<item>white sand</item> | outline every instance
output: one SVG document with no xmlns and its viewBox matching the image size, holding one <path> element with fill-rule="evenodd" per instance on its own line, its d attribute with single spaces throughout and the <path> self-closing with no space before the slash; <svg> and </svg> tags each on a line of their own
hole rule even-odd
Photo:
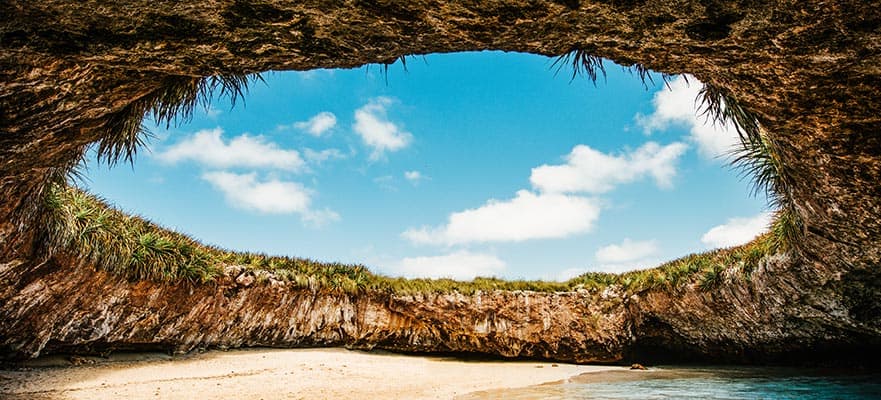
<svg viewBox="0 0 881 400">
<path fill-rule="evenodd" d="M 123 399 L 128 400 L 151 399 L 448 399 L 471 392 L 502 388 L 516 388 L 563 380 L 582 373 L 624 369 L 623 367 L 591 366 L 529 361 L 466 361 L 447 358 L 410 356 L 382 353 L 378 354 L 334 349 L 298 349 L 292 350 L 254 349 L 223 352 L 211 352 L 183 359 L 167 360 L 109 362 L 77 367 L 55 368 L 36 368 L 24 371 L 0 371 L 0 398 L 23 399 Z"/>
</svg>

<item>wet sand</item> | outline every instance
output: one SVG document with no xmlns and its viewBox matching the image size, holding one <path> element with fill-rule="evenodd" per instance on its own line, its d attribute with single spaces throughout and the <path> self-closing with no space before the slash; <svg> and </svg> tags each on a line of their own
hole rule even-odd
<svg viewBox="0 0 881 400">
<path fill-rule="evenodd" d="M 623 367 L 579 365 L 532 361 L 466 360 L 441 357 L 425 357 L 383 353 L 372 353 L 334 349 L 249 349 L 224 352 L 211 352 L 180 358 L 173 358 L 157 354 L 118 355 L 106 360 L 89 357 L 86 362 L 99 361 L 94 364 L 71 366 L 67 359 L 53 358 L 31 361 L 25 369 L 0 370 L 0 399 L 127 399 L 336 399 L 347 398 L 370 399 L 448 399 L 474 392 L 506 388 L 517 388 L 564 380 L 587 372 L 622 371 Z"/>
</svg>

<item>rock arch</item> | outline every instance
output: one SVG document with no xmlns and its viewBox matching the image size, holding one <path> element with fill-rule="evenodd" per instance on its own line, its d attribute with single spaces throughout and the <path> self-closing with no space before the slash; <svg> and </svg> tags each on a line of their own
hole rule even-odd
<svg viewBox="0 0 881 400">
<path fill-rule="evenodd" d="M 725 306 L 710 313 L 732 312 L 757 333 L 769 334 L 762 346 L 777 344 L 791 350 L 811 348 L 810 339 L 824 337 L 831 342 L 858 349 L 861 343 L 876 350 L 881 342 L 881 313 L 876 305 L 881 297 L 881 133 L 881 45 L 881 9 L 870 2 L 848 1 L 689 0 L 662 2 L 631 0 L 460 0 L 313 0 L 298 2 L 282 0 L 207 0 L 192 2 L 132 0 L 124 2 L 43 0 L 9 0 L 0 5 L 0 235 L 0 275 L 12 276 L 11 270 L 34 262 L 33 245 L 39 232 L 37 200 L 44 183 L 77 162 L 87 146 L 105 135 L 114 117 L 170 79 L 282 69 L 345 68 L 371 63 L 389 63 L 404 55 L 492 49 L 554 55 L 577 49 L 627 65 L 638 64 L 664 73 L 688 73 L 725 90 L 753 113 L 776 143 L 780 157 L 793 178 L 787 195 L 804 223 L 804 258 L 767 281 L 768 299 L 749 295 L 748 307 L 786 313 L 773 321 L 799 334 L 773 336 L 738 306 L 738 288 L 721 297 Z M 664 338 L 671 329 L 688 340 L 680 345 L 711 354 L 728 340 L 712 337 L 713 349 L 705 346 L 695 324 L 680 324 L 659 309 L 646 313 L 644 329 Z M 16 295 L 19 286 L 3 282 L 2 298 Z M 736 342 L 746 351 L 758 341 Z M 804 345 L 784 344 L 794 336 Z M 703 305 L 714 299 L 692 300 Z"/>
</svg>

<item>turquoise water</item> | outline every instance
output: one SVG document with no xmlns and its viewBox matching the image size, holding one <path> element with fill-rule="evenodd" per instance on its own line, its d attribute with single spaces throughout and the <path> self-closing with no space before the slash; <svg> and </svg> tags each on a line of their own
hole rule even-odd
<svg viewBox="0 0 881 400">
<path fill-rule="evenodd" d="M 573 378 L 566 382 L 536 386 L 528 388 L 481 392 L 468 395 L 463 399 L 539 399 L 546 400 L 569 399 L 652 400 L 657 399 L 771 399 L 825 400 L 830 399 L 850 400 L 863 399 L 881 399 L 881 373 L 869 373 L 861 371 L 749 368 L 662 368 L 645 371 L 627 371 L 592 373 Z"/>
</svg>

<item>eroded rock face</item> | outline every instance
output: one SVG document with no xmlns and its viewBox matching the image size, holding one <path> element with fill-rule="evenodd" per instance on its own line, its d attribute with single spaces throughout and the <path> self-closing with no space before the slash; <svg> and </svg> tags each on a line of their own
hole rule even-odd
<svg viewBox="0 0 881 400">
<path fill-rule="evenodd" d="M 865 1 L 526 1 L 360 0 L 356 1 L 206 0 L 189 2 L 10 0 L 0 3 L 0 260 L 3 271 L 0 325 L 3 341 L 20 355 L 44 350 L 148 344 L 174 348 L 244 344 L 307 345 L 347 343 L 416 350 L 475 351 L 584 360 L 614 360 L 631 350 L 647 354 L 666 349 L 668 354 L 732 354 L 743 359 L 761 359 L 761 353 L 877 351 L 881 324 L 881 288 L 878 271 L 881 260 L 881 81 L 881 7 Z M 581 299 L 582 294 L 551 295 L 487 294 L 479 302 L 503 308 L 508 295 L 518 307 L 491 323 L 476 298 L 457 300 L 448 296 L 418 300 L 370 295 L 355 297 L 298 293 L 278 287 L 254 284 L 231 292 L 227 285 L 191 287 L 126 282 L 81 265 L 77 260 L 42 259 L 37 252 L 41 187 L 79 160 L 87 146 L 106 134 L 109 122 L 129 105 L 157 89 L 168 77 L 288 69 L 352 67 L 372 62 L 387 62 L 406 54 L 493 49 L 557 55 L 576 47 L 627 64 L 638 62 L 657 71 L 694 74 L 701 80 L 727 89 L 757 117 L 776 145 L 790 186 L 788 194 L 805 226 L 800 258 L 777 263 L 763 277 L 748 284 L 729 284 L 714 292 L 648 293 L 607 310 L 614 300 Z M 532 314 L 526 300 L 548 306 L 548 315 Z M 555 333 L 537 328 L 542 319 L 553 318 Z M 289 304 L 301 314 L 279 313 L 277 304 Z M 503 320 L 506 330 L 490 330 Z M 599 320 L 594 329 L 586 320 Z"/>
<path fill-rule="evenodd" d="M 409 295 L 363 292 L 356 294 L 298 289 L 268 275 L 259 282 L 244 279 L 250 272 L 225 277 L 210 285 L 166 284 L 147 281 L 135 282 L 67 260 L 54 260 L 38 267 L 6 266 L 0 273 L 5 285 L 0 297 L 0 355 L 7 360 L 60 352 L 98 354 L 116 350 L 159 350 L 185 352 L 200 348 L 342 346 L 364 349 L 377 348 L 408 352 L 480 353 L 509 357 L 532 357 L 577 362 L 657 362 L 690 361 L 763 363 L 772 362 L 822 363 L 849 360 L 860 362 L 881 349 L 881 329 L 864 323 L 865 317 L 847 306 L 843 293 L 855 286 L 831 276 L 806 278 L 784 256 L 777 256 L 765 262 L 748 280 L 733 278 L 710 292 L 694 286 L 675 291 L 659 290 L 628 294 L 618 286 L 561 293 L 514 292 L 496 291 L 467 296 L 458 293 Z"/>
<path fill-rule="evenodd" d="M 347 294 L 296 289 L 282 283 L 256 282 L 227 277 L 211 285 L 164 284 L 147 281 L 129 282 L 118 276 L 84 266 L 70 268 L 68 262 L 51 262 L 32 270 L 10 267 L 0 272 L 3 281 L 37 278 L 3 288 L 0 310 L 0 344 L 4 358 L 27 358 L 43 353 L 71 351 L 93 353 L 126 349 L 159 349 L 184 352 L 199 348 L 225 348 L 247 346 L 296 347 L 309 346 L 347 346 L 357 348 L 381 348 L 412 352 L 479 352 L 511 357 L 542 357 L 583 362 L 594 361 L 609 362 L 621 359 L 630 334 L 627 301 L 614 293 L 579 292 L 548 294 L 525 292 L 498 292 L 468 296 L 458 294 L 392 295 L 385 293 Z"/>
</svg>

